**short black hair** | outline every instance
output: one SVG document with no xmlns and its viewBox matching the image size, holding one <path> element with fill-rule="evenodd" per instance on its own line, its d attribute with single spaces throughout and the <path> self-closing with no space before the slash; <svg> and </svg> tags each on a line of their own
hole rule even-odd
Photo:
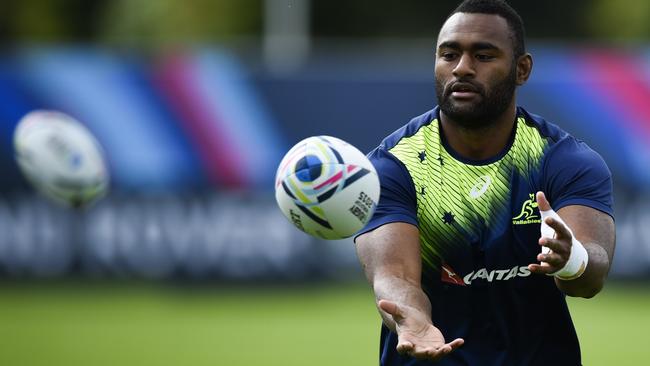
<svg viewBox="0 0 650 366">
<path fill-rule="evenodd" d="M 525 33 L 523 21 L 519 14 L 508 4 L 503 0 L 464 0 L 456 9 L 452 11 L 448 18 L 457 13 L 472 13 L 496 15 L 500 16 L 506 20 L 511 32 L 511 38 L 513 45 L 514 57 L 518 58 L 526 52 L 525 43 Z"/>
</svg>

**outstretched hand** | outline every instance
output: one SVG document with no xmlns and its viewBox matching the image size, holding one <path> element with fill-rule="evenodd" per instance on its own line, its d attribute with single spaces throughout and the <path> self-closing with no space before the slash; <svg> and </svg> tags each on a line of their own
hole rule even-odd
<svg viewBox="0 0 650 366">
<path fill-rule="evenodd" d="M 397 351 L 402 355 L 406 355 L 420 359 L 435 361 L 447 355 L 459 347 L 464 343 L 464 339 L 458 338 L 449 343 L 445 343 L 444 337 L 438 328 L 432 325 L 428 317 L 420 311 L 414 308 L 407 306 L 401 306 L 393 302 L 381 299 L 378 303 L 378 307 L 392 317 L 395 322 L 398 339 Z"/>
<path fill-rule="evenodd" d="M 548 248 L 538 255 L 537 259 L 542 263 L 538 264 L 530 264 L 528 267 L 531 272 L 541 274 L 549 275 L 556 272 L 564 267 L 570 256 L 573 236 L 570 230 L 563 222 L 551 217 L 546 217 L 542 223 L 542 232 L 546 231 L 550 232 L 554 231 L 554 235 L 546 234 L 542 234 L 538 242 L 542 246 Z M 552 209 L 543 192 L 537 192 L 536 199 L 540 211 L 548 211 Z M 545 224 L 549 228 L 544 228 Z"/>
</svg>

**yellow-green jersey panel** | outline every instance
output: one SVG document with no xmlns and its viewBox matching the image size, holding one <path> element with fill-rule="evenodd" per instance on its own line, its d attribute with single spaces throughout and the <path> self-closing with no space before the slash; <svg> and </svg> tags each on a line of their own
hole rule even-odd
<svg viewBox="0 0 650 366">
<path fill-rule="evenodd" d="M 419 227 L 423 271 L 422 278 L 423 288 L 431 300 L 433 322 L 448 339 L 465 338 L 465 345 L 442 361 L 440 365 L 580 365 L 580 349 L 563 294 L 557 289 L 551 277 L 531 275 L 526 265 L 535 262 L 539 251 L 540 216 L 534 197 L 535 192 L 543 190 L 555 210 L 568 205 L 583 205 L 600 210 L 613 216 L 611 175 L 602 158 L 585 144 L 540 117 L 518 108 L 515 127 L 507 146 L 492 159 L 480 161 L 465 160 L 448 146 L 440 129 L 438 108 L 416 118 L 388 137 L 368 156 L 377 169 L 382 187 L 381 197 L 375 214 L 363 233 L 392 222 L 407 222 Z M 395 353 L 396 335 L 382 327 L 381 365 L 425 365 L 416 360 Z M 553 321 L 539 321 L 542 317 Z"/>
</svg>

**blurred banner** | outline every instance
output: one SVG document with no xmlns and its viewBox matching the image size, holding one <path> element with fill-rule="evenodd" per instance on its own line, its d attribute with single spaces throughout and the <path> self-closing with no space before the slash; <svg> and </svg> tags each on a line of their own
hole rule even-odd
<svg viewBox="0 0 650 366">
<path fill-rule="evenodd" d="M 368 152 L 392 131 L 435 105 L 431 49 L 418 46 L 419 52 L 393 45 L 369 50 L 358 47 L 320 54 L 317 48 L 306 64 L 289 73 L 275 73 L 250 60 L 222 49 L 198 48 L 156 56 L 120 54 L 89 48 L 30 48 L 0 57 L 0 185 L 0 270 L 7 275 L 61 275 L 75 271 L 91 274 L 160 278 L 179 276 L 241 279 L 322 277 L 359 271 L 351 241 L 323 243 L 300 233 L 283 218 L 272 198 L 272 182 L 278 162 L 291 145 L 307 136 L 321 134 L 337 136 Z M 530 82 L 519 90 L 519 104 L 557 124 L 588 143 L 605 158 L 614 175 L 616 191 L 615 204 L 618 238 L 613 274 L 620 276 L 650 275 L 650 168 L 650 49 L 584 48 L 539 45 L 532 47 L 536 65 Z M 113 194 L 85 213 L 74 213 L 51 205 L 30 193 L 13 160 L 12 135 L 19 118 L 32 109 L 59 109 L 84 122 L 105 147 L 113 180 Z"/>
<path fill-rule="evenodd" d="M 295 229 L 281 214 L 270 196 L 205 194 L 198 196 L 178 195 L 120 196 L 116 194 L 84 213 L 64 209 L 36 197 L 24 196 L 0 200 L 0 267 L 6 275 L 34 277 L 60 276 L 75 272 L 97 277 L 113 276 L 158 279 L 177 277 L 192 279 L 220 278 L 234 280 L 278 280 L 335 278 L 348 276 L 354 271 L 356 262 L 352 245 L 349 241 L 320 242 Z"/>
</svg>

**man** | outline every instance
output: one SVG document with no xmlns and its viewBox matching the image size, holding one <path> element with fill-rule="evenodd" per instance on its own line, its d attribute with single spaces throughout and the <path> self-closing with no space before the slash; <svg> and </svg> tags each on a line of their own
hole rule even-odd
<svg viewBox="0 0 650 366">
<path fill-rule="evenodd" d="M 601 290 L 612 260 L 615 238 L 613 218 L 611 173 L 599 155 L 554 125 L 516 106 L 515 89 L 526 82 L 532 70 L 532 56 L 525 51 L 523 24 L 518 14 L 502 0 L 466 0 L 452 13 L 441 28 L 437 42 L 435 72 L 438 107 L 412 120 L 381 143 L 369 156 L 380 176 L 382 193 L 374 218 L 356 239 L 357 254 L 376 295 L 378 309 L 383 320 L 381 336 L 381 365 L 427 365 L 436 360 L 442 365 L 580 365 L 580 349 L 564 295 L 591 298 Z"/>
</svg>

